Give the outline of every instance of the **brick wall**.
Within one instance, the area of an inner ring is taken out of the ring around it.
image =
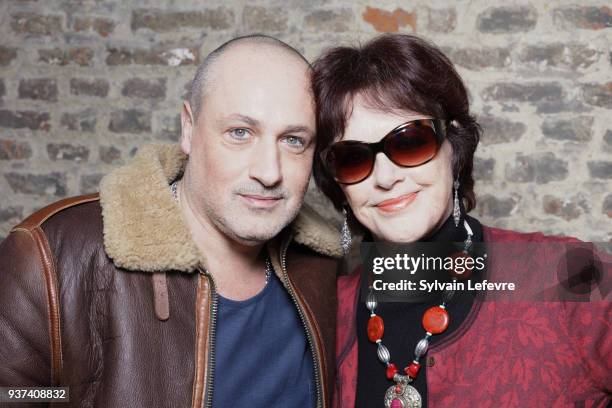
[[[62,197],[94,191],[101,176],[130,159],[139,146],[150,141],[176,141],[179,133],[179,107],[199,60],[218,45],[236,35],[259,31],[274,35],[301,49],[310,60],[328,46],[358,42],[385,31],[417,33],[433,41],[449,54],[469,87],[474,110],[485,130],[476,160],[477,195],[479,204],[473,214],[487,224],[526,231],[540,230],[596,241],[612,241],[612,9],[603,1],[518,2],[476,1],[289,1],[245,2],[241,1],[85,0],[5,0],[0,2],[0,237],[28,213]],[[331,214],[315,191],[309,196],[326,215]]]

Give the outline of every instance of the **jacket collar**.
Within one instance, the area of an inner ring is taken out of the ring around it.
[[[103,178],[100,184],[100,201],[102,208],[105,250],[116,265],[129,270],[152,272],[170,270],[192,272],[197,268],[203,256],[193,241],[178,205],[174,200],[168,186],[183,173],[187,158],[178,145],[151,144],[142,148],[130,164],[116,169]],[[338,238],[338,232],[305,203],[299,214],[288,228],[290,233],[285,235],[321,254],[334,257],[341,257],[341,251]]]

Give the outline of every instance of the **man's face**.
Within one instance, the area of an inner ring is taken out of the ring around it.
[[[252,245],[264,242],[275,236],[297,215],[310,178],[315,141],[315,117],[313,97],[311,93],[309,67],[297,58],[268,47],[251,48],[247,45],[240,45],[222,55],[214,62],[206,86],[201,110],[196,124],[191,127],[188,110],[184,109],[182,117],[183,130],[182,147],[189,156],[184,182],[189,204],[200,220],[213,226],[232,239],[245,244]]]

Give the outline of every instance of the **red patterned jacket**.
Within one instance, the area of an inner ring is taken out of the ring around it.
[[[429,349],[426,360],[427,366],[428,407],[604,407],[610,405],[612,388],[612,305],[608,295],[605,300],[587,302],[499,301],[475,301],[466,319],[453,333]],[[337,358],[337,376],[333,407],[353,408],[355,404],[358,365],[357,330],[364,329],[356,327],[356,307],[364,306],[359,302],[360,272],[338,278],[338,308],[336,354]],[[526,257],[523,253],[506,252],[501,258],[487,250],[489,280],[504,281],[515,281],[541,288],[548,282],[558,282],[555,260],[560,254],[549,248]],[[527,234],[493,228],[484,227],[484,243],[531,243],[580,242],[572,238],[551,237],[538,233]],[[609,257],[607,257],[606,279],[609,284]]]

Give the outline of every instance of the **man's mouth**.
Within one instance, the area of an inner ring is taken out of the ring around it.
[[[243,198],[250,206],[260,208],[269,208],[273,207],[280,202],[284,198],[281,196],[269,196],[250,194],[239,194],[239,196]]]

